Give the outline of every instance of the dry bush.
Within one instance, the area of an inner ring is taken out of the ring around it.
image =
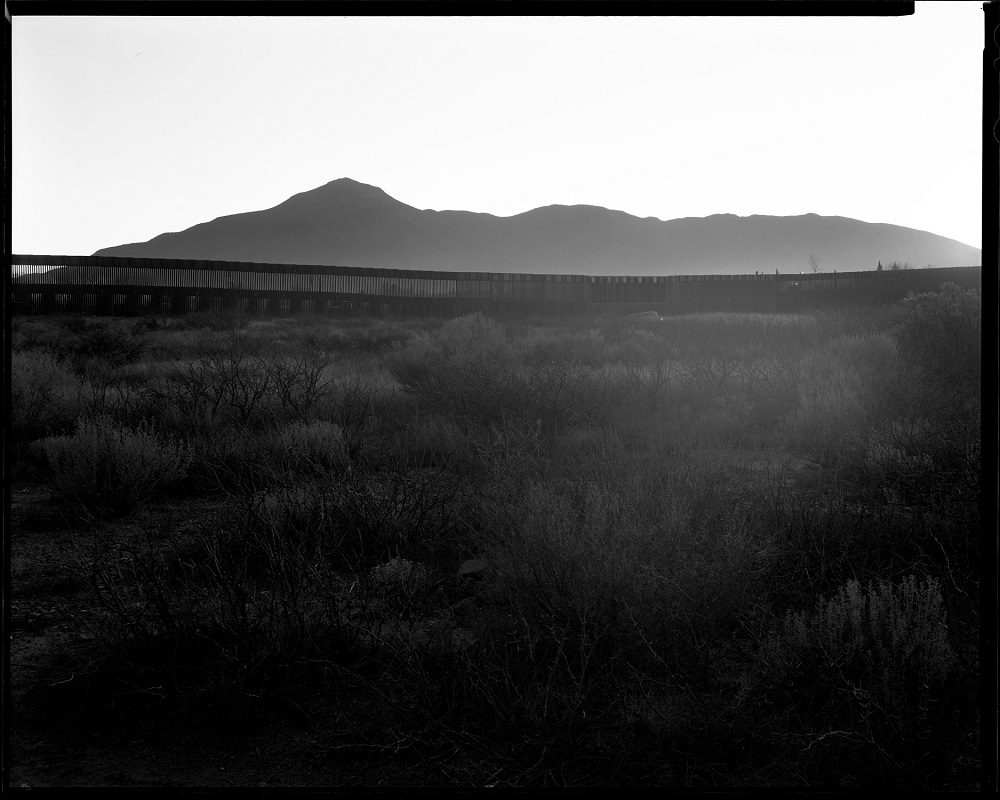
[[[149,365],[141,363],[122,366],[96,359],[89,362],[83,371],[84,381],[81,397],[81,405],[84,413],[92,417],[103,416],[110,417],[127,426],[134,426],[146,421],[154,421],[160,418],[161,409],[147,383]]]
[[[332,380],[327,371],[330,362],[324,357],[314,354],[306,353],[301,355],[285,356],[274,354],[263,362],[263,368],[270,380],[273,393],[276,397],[284,416],[304,421],[319,402],[331,392]]]
[[[727,626],[754,591],[753,582],[764,569],[756,533],[730,513],[736,506],[722,502],[723,484],[708,476],[672,470],[657,453],[642,459],[618,450],[609,442],[600,466],[593,459],[565,471],[550,466],[551,478],[529,481],[525,489],[498,485],[494,500],[481,508],[479,540],[486,560],[497,565],[498,578],[493,587],[500,605],[509,606],[515,600],[531,619],[557,621],[588,632],[592,644],[624,649],[637,658],[644,654],[648,642],[667,643],[679,654],[681,641],[694,648],[719,627]]]
[[[551,437],[568,428],[585,426],[600,427],[611,422],[620,412],[622,396],[613,370],[606,368],[597,369],[574,363],[549,362],[525,367],[507,380],[511,390],[502,414],[540,422],[544,432]]]
[[[83,384],[66,363],[47,353],[15,350],[11,355],[11,401],[10,412],[11,436],[16,440],[28,441],[48,435],[58,434],[70,430],[81,409]]]
[[[66,343],[73,348],[72,357],[77,360],[99,359],[118,366],[133,363],[143,358],[148,346],[148,340],[144,324],[140,321],[128,323],[116,320],[99,323],[90,320],[78,333],[79,341]]]
[[[297,474],[307,474],[323,468],[319,462],[325,461],[330,454],[323,454],[316,460],[304,454],[285,451],[279,429],[254,430],[234,425],[213,425],[191,435],[189,439],[193,453],[193,460],[184,486],[189,492],[243,496],[267,488],[286,469]],[[326,437],[320,433],[317,450]]]
[[[223,349],[227,334],[205,328],[190,328],[173,325],[150,334],[149,358],[152,363],[190,360],[212,356]],[[251,335],[252,329],[240,332],[244,342],[252,343],[258,341],[256,337]]]
[[[70,436],[48,437],[42,443],[50,469],[49,482],[55,494],[76,501],[89,511],[114,513],[131,511],[150,498],[156,490],[178,482],[184,478],[192,460],[192,452],[187,444],[161,436],[150,426],[141,426],[134,430],[123,428],[109,418],[79,419],[75,433]]]
[[[421,485],[401,475],[391,497],[373,495],[374,481],[391,485],[392,478],[355,479],[336,473],[312,481],[274,467],[267,489],[237,497],[215,518],[170,536],[167,545],[99,542],[92,561],[84,565],[100,602],[113,616],[109,637],[117,643],[113,659],[132,683],[131,694],[148,702],[211,703],[239,709],[253,707],[269,696],[281,698],[298,677],[318,670],[326,681],[330,670],[377,658],[394,659],[401,634],[413,626],[401,618],[428,611],[435,574],[406,555],[427,552],[428,537],[441,532],[451,502],[426,477]]]
[[[74,368],[81,369],[90,359],[98,359],[118,366],[136,362],[146,353],[149,343],[146,326],[143,322],[114,319],[99,319],[77,316],[55,317],[40,324],[22,327],[18,340],[18,346],[24,349],[43,350],[72,364]]]
[[[625,381],[630,390],[634,393],[639,404],[650,410],[656,410],[668,401],[679,372],[678,354],[674,346],[662,338],[642,329],[638,329],[618,347]]]
[[[898,323],[902,315],[902,309],[899,304],[882,306],[876,305],[840,308],[836,310],[823,310],[815,312],[814,317],[817,338],[812,344],[813,349],[828,341],[842,337],[853,336],[862,338],[891,332]]]
[[[432,333],[417,336],[386,360],[386,364],[393,378],[427,410],[447,414],[459,414],[475,421],[490,420],[512,410],[516,413],[521,402],[516,385],[515,352],[505,331],[501,325],[478,313],[451,320]]]
[[[895,584],[883,580],[863,586],[851,579],[828,598],[819,598],[815,610],[788,614],[780,627],[764,642],[760,654],[761,683],[756,688],[766,694],[765,728],[759,733],[771,738],[776,750],[810,782],[839,785],[846,780],[866,784],[921,786],[947,765],[938,757],[955,723],[951,709],[955,684],[952,679],[957,663],[950,641],[944,603],[937,581],[930,577],[920,583],[912,574]]]
[[[945,407],[952,413],[960,412],[980,399],[982,382],[982,296],[979,290],[964,290],[952,283],[945,283],[939,291],[909,297],[902,302],[907,314],[895,333],[902,358],[915,369],[923,390],[918,401],[929,406],[921,409],[926,414]]]
[[[407,462],[415,466],[428,466],[448,464],[461,465],[470,465],[475,459],[475,439],[473,434],[459,425],[456,421],[440,414],[418,415],[406,429],[399,446],[406,454]]]
[[[314,402],[324,389],[321,377],[323,363],[313,363],[311,359],[284,361],[260,353],[261,348],[243,333],[236,332],[216,340],[215,349],[200,358],[178,361],[162,366],[156,379],[150,382],[149,391],[153,398],[172,413],[172,421],[182,425],[181,430],[192,433],[226,423],[234,423],[245,427],[272,422],[277,409],[284,405],[290,415],[298,414]],[[294,395],[296,388],[305,391],[305,397],[299,398]]]
[[[531,328],[525,331],[520,331],[514,339],[515,345],[520,352],[525,363],[531,365],[554,362],[580,364],[588,367],[597,368],[613,363],[617,360],[617,349],[609,344],[599,330],[592,328],[582,330],[542,328]]]
[[[236,311],[200,311],[186,314],[170,320],[169,326],[171,330],[184,331],[196,331],[207,330],[217,332],[222,332],[240,330],[247,327],[252,319],[249,315]]]
[[[864,592],[858,581],[850,580],[831,598],[818,600],[814,613],[800,612],[786,617],[781,639],[784,659],[791,664],[817,658],[854,676],[863,683],[884,711],[900,713],[915,699],[918,707],[927,703],[929,690],[943,683],[956,662],[949,638],[943,598],[937,581],[930,577],[919,584],[912,574],[896,585],[884,581],[869,585]]]
[[[784,431],[791,446],[824,466],[856,466],[862,456],[868,431],[874,417],[882,411],[882,400],[886,387],[894,374],[896,357],[894,341],[888,336],[883,334],[869,337],[842,337],[831,341],[819,352],[812,354],[803,362],[798,407],[785,422]]]
[[[893,418],[877,428],[869,439],[865,477],[882,485],[893,501],[930,508],[977,524],[981,516],[982,384],[982,293],[945,283],[939,291],[909,297],[903,302],[904,316],[895,332],[902,364],[897,378],[887,395]]]
[[[300,466],[308,470],[344,468],[348,462],[347,443],[342,429],[334,423],[318,420],[307,422],[292,422],[279,429],[272,439],[271,447],[282,457],[281,462],[292,467]]]
[[[346,580],[316,559],[307,542],[258,525],[239,504],[193,527],[148,541],[95,539],[93,557],[80,560],[79,568],[95,591],[95,601],[109,614],[102,623],[107,652],[100,662],[90,665],[74,680],[85,693],[84,707],[100,717],[182,709],[197,715],[204,710],[217,722],[219,713],[242,718],[275,703],[286,713],[288,696],[303,680],[328,685],[333,671],[342,665],[351,668],[370,657],[370,634],[380,623]]]
[[[449,679],[422,689],[422,701],[457,727],[493,740],[496,735],[534,745],[545,740],[560,748],[594,747],[596,734],[612,748],[625,734],[621,702],[626,686],[641,687],[646,703],[674,702],[679,728],[704,713],[693,693],[704,691],[716,669],[715,655],[720,637],[731,637],[746,609],[755,605],[767,564],[763,533],[746,524],[745,511],[727,498],[727,486],[715,476],[666,465],[662,452],[638,456],[624,452],[610,437],[601,444],[600,456],[565,454],[566,463],[548,460],[496,482],[492,497],[483,496],[476,516],[481,526],[472,539],[491,571],[477,594],[477,611],[469,627],[474,643],[443,660]],[[500,448],[483,455],[502,459]]]
[[[261,491],[288,475],[295,475],[307,479],[312,476],[345,470],[350,465],[349,442],[342,428],[335,423],[323,420],[312,420],[308,422],[290,422],[267,430],[255,430],[232,426],[220,426],[194,436],[190,439],[194,456],[185,486],[191,491],[243,495]]]
[[[363,570],[397,557],[418,561],[435,561],[461,549],[460,539],[465,529],[467,494],[464,478],[444,468],[408,469],[403,454],[396,452],[374,452],[375,461],[360,453],[353,456],[349,465],[324,468],[314,461],[308,476],[275,458],[264,475],[259,471],[240,486],[256,524],[285,535],[321,542],[325,557],[339,568]],[[383,442],[388,451],[392,443]]]
[[[904,418],[884,421],[869,432],[859,477],[869,489],[869,495],[886,502],[925,509],[934,513],[965,521],[974,526],[978,524],[982,514],[982,446],[980,425],[970,420],[952,419]]]
[[[622,379],[615,398],[633,414],[641,410],[663,411],[660,416],[685,419],[678,436],[692,445],[754,447],[772,439],[778,426],[795,407],[801,378],[800,359],[818,336],[814,317],[753,314],[706,314],[663,318],[661,322],[630,326],[620,322],[613,341],[621,360]]]
[[[431,594],[436,583],[431,572],[422,564],[398,557],[394,557],[362,574],[359,585],[366,598],[369,609],[378,606],[378,610],[390,617],[412,617],[422,611],[427,612]]]

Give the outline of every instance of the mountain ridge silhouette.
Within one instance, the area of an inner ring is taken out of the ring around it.
[[[451,271],[613,275],[727,274],[763,272],[807,272],[810,255],[819,258],[823,272],[876,269],[877,263],[908,262],[915,266],[980,266],[982,250],[923,230],[812,213],[794,216],[720,214],[664,220],[591,205],[548,205],[507,217],[462,210],[417,209],[394,198],[380,188],[345,177],[292,196],[269,209],[222,216],[178,232],[165,232],[147,241],[102,248],[93,255],[193,259]]]

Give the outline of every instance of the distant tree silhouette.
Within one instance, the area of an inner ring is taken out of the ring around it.
[[[818,258],[815,254],[810,254],[808,261],[808,264],[811,272],[815,274],[820,272],[821,270],[820,266],[822,259]]]

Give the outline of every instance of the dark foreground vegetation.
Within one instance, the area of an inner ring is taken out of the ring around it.
[[[52,504],[23,525],[70,532],[60,580],[87,591],[92,649],[65,668],[68,678],[33,689],[51,715],[68,726],[186,725],[238,732],[293,717],[334,762],[403,759],[416,782],[466,785],[887,786],[915,789],[976,789],[979,781],[979,593],[981,497],[981,295],[949,285],[889,307],[798,316],[724,315],[503,324],[477,314],[448,321],[260,320],[218,315],[170,319],[18,318],[13,323],[11,428],[16,481],[48,485]],[[197,499],[207,510],[195,522],[178,527],[167,510]],[[129,521],[152,508],[164,523],[130,536]]]

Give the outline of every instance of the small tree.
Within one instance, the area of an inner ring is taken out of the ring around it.
[[[810,254],[808,261],[808,265],[811,272],[815,274],[820,272],[821,270],[820,266],[822,259],[818,258],[815,254]]]

